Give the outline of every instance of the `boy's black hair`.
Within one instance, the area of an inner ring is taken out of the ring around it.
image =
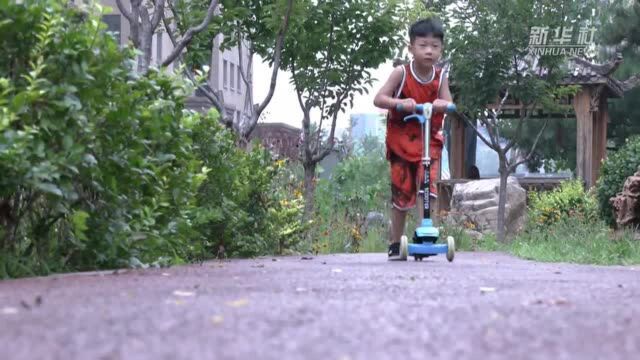
[[[442,22],[436,18],[427,18],[418,21],[411,25],[409,30],[409,34],[410,42],[413,43],[417,37],[425,37],[430,35],[444,41],[444,30]]]

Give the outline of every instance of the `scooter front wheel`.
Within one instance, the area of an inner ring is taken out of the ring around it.
[[[407,260],[408,254],[408,240],[407,236],[403,235],[402,237],[401,235],[400,246],[400,260],[405,261]]]
[[[455,242],[453,237],[452,236],[448,236],[447,239],[447,250],[446,257],[449,262],[452,262],[454,258],[455,252]]]

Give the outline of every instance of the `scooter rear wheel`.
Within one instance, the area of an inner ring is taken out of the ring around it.
[[[449,262],[452,262],[454,258],[455,252],[455,242],[453,237],[452,236],[448,236],[447,239],[447,252],[446,257]]]
[[[400,248],[400,260],[405,261],[407,260],[408,254],[408,239],[404,234],[402,237],[401,235]]]

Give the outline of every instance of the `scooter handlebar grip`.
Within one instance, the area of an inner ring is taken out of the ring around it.
[[[454,103],[450,103],[447,105],[446,112],[451,113],[451,112],[455,112],[457,109],[456,105]]]

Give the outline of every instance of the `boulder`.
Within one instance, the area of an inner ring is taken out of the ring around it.
[[[610,199],[610,202],[613,207],[617,228],[630,227],[637,228],[640,224],[640,168],[635,174],[627,178],[623,186],[623,190],[614,197]]]
[[[446,222],[485,234],[497,232],[497,220],[500,178],[490,179],[477,180],[455,185],[453,190],[449,213],[447,217]],[[509,177],[507,181],[507,198],[505,210],[506,235],[514,235],[524,227],[526,219],[526,192],[514,177]]]

